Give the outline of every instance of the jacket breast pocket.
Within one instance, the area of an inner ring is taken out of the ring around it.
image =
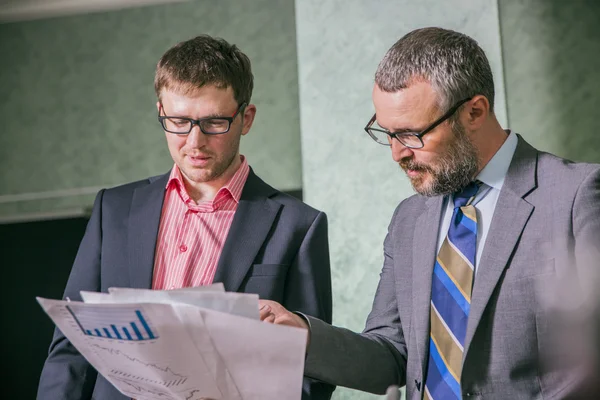
[[[249,271],[241,287],[241,291],[247,293],[253,293],[258,294],[261,299],[265,299],[283,302],[285,285],[288,268],[288,265],[282,264],[254,264]]]
[[[284,264],[254,264],[251,269],[250,276],[276,276],[281,274],[286,271],[288,266]]]
[[[541,258],[528,259],[523,261],[515,262],[515,261],[506,269],[504,283],[513,282],[522,280],[527,278],[536,280],[535,279],[546,276],[552,276],[555,272],[555,258]]]

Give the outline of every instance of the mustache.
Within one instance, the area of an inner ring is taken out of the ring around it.
[[[201,152],[187,151],[184,150],[184,151],[187,156],[194,157],[214,157],[214,154],[211,152],[205,151]]]
[[[415,161],[411,158],[408,158],[400,160],[399,164],[402,169],[406,171],[406,170],[423,171],[431,171],[431,169],[428,165],[421,164]]]

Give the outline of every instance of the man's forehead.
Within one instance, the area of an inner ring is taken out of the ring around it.
[[[170,115],[176,115],[194,118],[203,118],[213,116],[222,116],[233,112],[236,102],[230,87],[225,89],[219,88],[212,86],[204,86],[189,92],[181,91],[176,91],[169,89],[163,89],[161,92],[161,97],[160,101],[165,110]]]
[[[382,90],[376,85],[373,90],[373,102],[375,107],[378,123],[383,126],[386,125],[406,124],[410,125],[423,122],[429,118],[437,110],[437,94],[428,82],[417,82],[404,89],[393,92],[386,92]],[[403,128],[399,126],[391,126],[388,128]]]
[[[183,98],[196,99],[210,94],[218,97],[231,95],[233,98],[233,90],[231,86],[224,86],[210,83],[200,87],[187,83],[172,82],[170,85],[166,85],[161,91],[161,98],[166,95],[166,96]]]
[[[437,98],[437,94],[433,87],[427,82],[419,81],[412,84],[406,88],[391,92],[385,91],[379,88],[379,87],[376,83],[373,90],[373,100],[375,104],[379,103],[383,106],[393,106],[401,108],[410,108],[415,107],[419,108],[434,104]]]

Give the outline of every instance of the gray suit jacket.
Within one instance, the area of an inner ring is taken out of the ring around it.
[[[251,170],[246,183],[217,267],[215,282],[223,282],[226,290],[259,294],[260,298],[278,301],[289,308],[302,310],[308,314],[330,322],[332,317],[330,272],[326,215],[297,200],[272,188],[254,174]],[[168,174],[161,176],[102,191],[97,196],[93,211],[71,272],[64,295],[72,300],[80,300],[80,291],[106,291],[110,287],[151,288],[156,243]],[[38,399],[60,400],[103,399],[126,399],[82,357],[57,328],[50,347],[49,354],[43,369],[38,390]],[[305,378],[302,398],[309,399],[329,399],[334,387]]]
[[[539,363],[540,356],[553,347],[548,335],[551,321],[539,296],[558,272],[569,274],[572,264],[566,261],[581,243],[597,245],[600,241],[600,165],[572,163],[534,149],[519,136],[519,142],[499,197],[475,279],[466,337],[461,380],[463,398],[504,399],[552,399],[565,397],[577,380],[567,372],[547,369]],[[385,259],[372,309],[362,335],[334,327],[310,317],[311,339],[305,370],[306,375],[334,384],[376,393],[384,393],[389,384],[406,385],[407,400],[422,399],[428,349],[431,284],[443,198],[414,195],[402,202],[395,211],[384,244]]]

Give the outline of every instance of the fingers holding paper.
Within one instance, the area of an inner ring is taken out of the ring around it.
[[[260,318],[262,321],[280,325],[285,325],[305,329],[309,329],[307,322],[299,315],[291,312],[277,302],[268,300],[259,300],[259,308]]]

